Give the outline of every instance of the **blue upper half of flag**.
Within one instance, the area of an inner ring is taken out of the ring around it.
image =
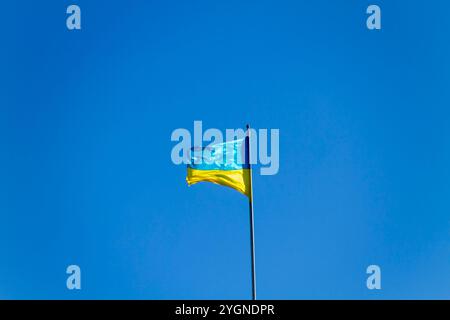
[[[191,162],[188,167],[199,170],[231,170],[250,169],[248,151],[245,143],[247,138],[240,139],[209,145],[205,147],[195,147],[191,148]]]

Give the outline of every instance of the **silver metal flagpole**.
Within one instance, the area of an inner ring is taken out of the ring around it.
[[[250,127],[247,123],[246,129],[247,127],[247,133],[246,146],[248,154],[249,170],[249,180],[250,188],[249,203],[250,225],[250,234],[251,256],[251,265],[252,287],[252,299],[256,301],[256,287],[255,256],[255,252],[254,229],[254,224],[253,201],[253,197],[252,176],[252,172],[250,154],[251,156],[250,147]]]

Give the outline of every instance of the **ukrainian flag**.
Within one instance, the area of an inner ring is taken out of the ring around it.
[[[247,138],[220,143],[206,147],[195,147],[191,149],[191,162],[187,167],[187,175],[186,180],[189,186],[199,182],[205,181],[233,188],[250,198],[251,196],[251,176]]]

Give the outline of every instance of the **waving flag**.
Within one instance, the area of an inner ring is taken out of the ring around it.
[[[246,141],[247,138],[240,139],[203,147],[195,147],[191,149],[191,163],[188,164],[186,181],[190,185],[204,181],[210,182],[221,185],[230,187],[249,197],[251,188],[250,175],[249,153]]]

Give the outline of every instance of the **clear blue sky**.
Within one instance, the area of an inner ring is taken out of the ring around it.
[[[450,4],[446,1],[264,1],[35,1],[3,2],[0,11],[0,298],[59,298],[63,299],[120,298],[153,299],[250,298],[250,275],[248,209],[246,198],[234,190],[209,184],[185,185],[185,167],[171,164],[171,131],[177,128],[193,129],[193,120],[202,120],[206,128],[237,128],[249,123],[255,128],[280,128],[280,170],[278,176],[254,176],[254,193],[258,298],[265,299],[340,298],[450,298]],[[77,3],[82,9],[82,31],[70,32],[65,27],[67,5]],[[365,9],[373,2],[382,8],[382,31],[367,31]],[[66,290],[66,266],[77,263],[82,269],[82,291]],[[370,291],[365,287],[367,265],[378,264],[382,270],[382,291]]]

